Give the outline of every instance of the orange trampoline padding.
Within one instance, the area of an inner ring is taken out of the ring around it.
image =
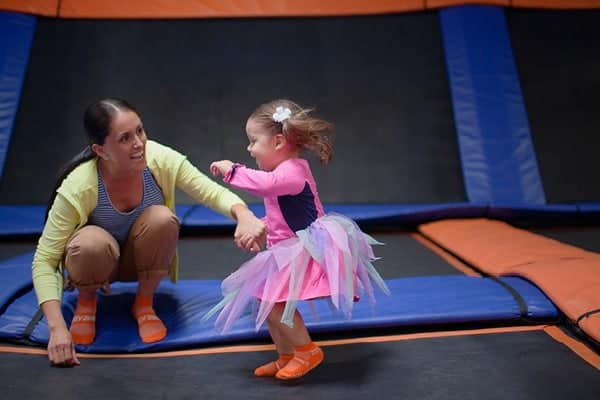
[[[600,309],[600,254],[588,251],[511,226],[503,222],[485,219],[455,220],[438,221],[422,225],[418,229],[430,239],[483,272],[493,276],[516,275],[528,279],[537,285],[569,319],[575,322],[585,313]],[[600,341],[600,314],[596,313],[582,319],[579,323],[579,327],[595,340]]]

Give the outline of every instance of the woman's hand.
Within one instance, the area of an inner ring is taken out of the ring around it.
[[[265,247],[266,241],[266,228],[264,223],[259,219],[245,206],[241,204],[237,204],[232,207],[232,213],[235,217],[237,221],[237,224],[234,235],[234,240],[237,246],[242,249],[254,252],[259,252]]]
[[[61,366],[75,366],[80,364],[76,354],[73,339],[65,323],[61,310],[59,301],[55,300],[50,300],[45,302],[41,306],[42,310],[48,322],[50,338],[47,348],[49,361],[52,365]]]
[[[216,161],[211,163],[210,167],[210,171],[212,175],[216,177],[220,175],[223,176],[230,170],[233,164],[233,162],[229,160],[219,160],[221,161]]]
[[[70,333],[68,329],[65,327],[60,329],[50,330],[50,337],[47,349],[48,349],[48,357],[51,364],[58,366],[75,366],[80,364],[75,351],[75,347]]]

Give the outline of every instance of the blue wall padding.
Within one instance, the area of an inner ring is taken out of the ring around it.
[[[0,11],[0,179],[2,175],[14,122],[18,107],[34,34],[36,21],[36,17],[13,13]]]
[[[489,6],[465,6],[441,9],[440,13],[442,33],[461,160],[468,199],[472,202],[483,203],[514,203],[545,204],[545,198],[515,64],[503,9]]]
[[[517,302],[507,290],[492,279],[462,276],[439,276],[396,279],[387,281],[392,293],[390,297],[378,293],[376,306],[373,312],[365,298],[355,304],[353,318],[349,320],[333,312],[328,300],[313,301],[315,315],[307,303],[301,303],[300,308],[311,332],[344,331],[385,327],[409,327],[454,324],[473,324],[489,322],[516,323],[520,322],[520,310]],[[112,286],[113,292],[110,296],[100,295],[97,316],[97,338],[91,346],[79,346],[79,352],[112,353],[169,350],[185,347],[268,337],[265,328],[255,332],[251,313],[246,314],[229,334],[220,336],[213,330],[213,320],[203,323],[200,317],[220,299],[220,281],[181,281],[175,285],[165,281],[161,285],[156,295],[155,308],[167,326],[169,333],[166,339],[158,343],[148,345],[141,342],[138,336],[135,322],[130,315],[130,310],[135,294],[135,283],[117,283]],[[11,303],[4,314],[0,316],[0,339],[18,339],[23,337],[23,331],[37,310],[35,293],[31,291]],[[538,290],[526,281],[515,278],[507,278],[507,282],[522,294],[529,308],[529,317],[540,321],[557,318],[558,312],[552,303]],[[35,328],[29,339],[44,346],[48,340],[47,325],[44,318]],[[75,292],[65,293],[63,310],[67,323],[71,321],[76,300]]]

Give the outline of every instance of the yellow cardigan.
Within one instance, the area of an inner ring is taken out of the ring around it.
[[[57,191],[57,195],[51,208],[34,256],[32,268],[33,283],[39,304],[49,300],[61,300],[63,284],[63,262],[66,243],[74,232],[86,225],[88,217],[97,206],[98,190],[97,159],[95,158],[79,165],[66,177]],[[183,154],[149,139],[146,144],[146,158],[147,164],[163,193],[166,205],[175,213],[175,187],[179,188],[199,202],[232,219],[231,207],[236,204],[245,204],[237,195],[213,181],[191,164]],[[176,254],[171,266],[170,278],[174,283],[178,280],[178,258]]]

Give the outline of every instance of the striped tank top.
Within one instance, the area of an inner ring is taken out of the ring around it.
[[[109,232],[118,242],[122,247],[126,242],[132,225],[145,208],[154,205],[164,205],[164,197],[160,188],[154,179],[149,169],[146,167],[143,172],[143,194],[141,203],[134,209],[128,212],[121,212],[114,207],[109,197],[100,173],[98,173],[98,201],[97,205],[88,218],[88,224],[98,226]]]

